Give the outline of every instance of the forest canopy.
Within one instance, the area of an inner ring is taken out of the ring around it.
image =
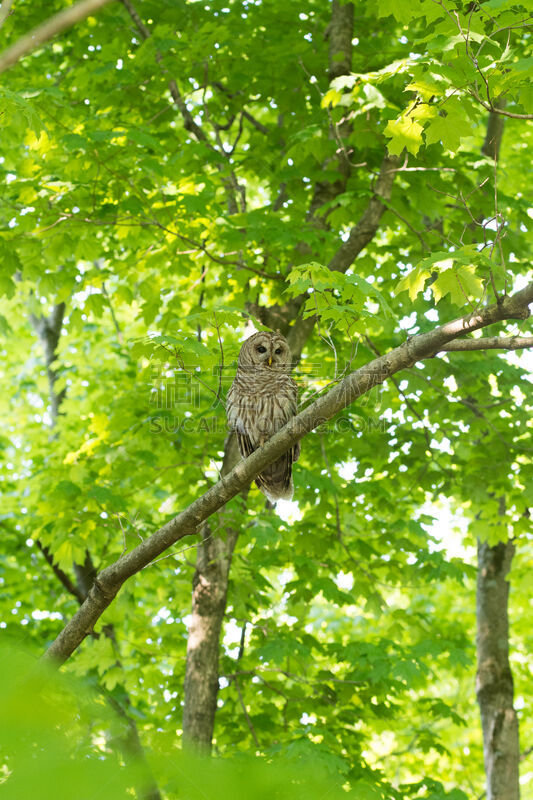
[[[0,657],[6,669],[0,692],[0,783],[10,797],[165,799],[236,796],[423,800],[533,800],[531,673],[532,329],[530,156],[533,112],[530,0],[379,0],[375,3],[316,0],[87,0],[40,3],[3,0],[0,6],[0,321],[2,372],[0,451]],[[286,336],[299,393],[297,417],[243,462],[226,421],[226,399],[243,341],[262,329]],[[267,502],[252,480],[300,440],[293,501]]]

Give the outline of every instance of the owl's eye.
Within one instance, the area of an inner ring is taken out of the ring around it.
[[[257,350],[260,353],[264,353],[266,352],[266,348],[263,346],[259,346],[258,345]]]
[[[275,354],[281,354],[282,350],[282,348],[280,347],[275,350]]]

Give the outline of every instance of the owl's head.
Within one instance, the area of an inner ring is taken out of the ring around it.
[[[291,353],[287,340],[278,333],[267,331],[260,331],[252,336],[243,343],[239,355],[238,361],[239,367],[263,367],[283,372],[290,372],[291,366]]]

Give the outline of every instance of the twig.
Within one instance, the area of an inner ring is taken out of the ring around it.
[[[253,724],[246,708],[237,677],[234,677],[233,681],[236,688],[241,706],[248,726],[255,744],[258,749],[260,749],[260,744],[255,731]]]
[[[417,236],[421,243],[424,249],[429,252],[431,251],[431,248],[424,236],[411,225],[407,219],[403,216],[391,205],[389,201],[385,201],[385,205],[388,210],[397,217]],[[401,172],[402,170],[398,170]]]
[[[490,102],[486,102],[480,98],[478,93],[472,88],[470,88],[469,92],[474,98],[479,103],[487,110],[495,114],[512,118],[528,120],[533,119],[533,114],[519,114],[496,107],[491,99]]]
[[[407,406],[413,414],[423,425],[422,429],[426,442],[428,451],[432,452],[430,436],[424,421],[424,418],[418,411],[400,387],[400,383],[395,378],[391,376],[390,380],[394,385]],[[375,355],[379,356],[382,354],[368,335],[366,335],[365,340],[368,346]]]
[[[122,345],[123,341],[122,332],[115,314],[113,306],[105,285],[105,281],[102,284],[102,294],[106,297],[110,311],[113,323],[117,334],[117,338],[120,345]]]
[[[267,136],[270,135],[269,129],[257,120],[247,111],[243,109],[242,114],[258,131]]]

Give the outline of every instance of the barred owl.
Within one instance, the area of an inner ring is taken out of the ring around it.
[[[288,343],[284,337],[277,333],[262,330],[245,341],[240,350],[236,375],[227,397],[227,416],[230,429],[236,430],[241,455],[244,459],[261,446],[288,422],[297,412],[297,385],[290,376],[291,364],[291,355]],[[301,445],[297,444],[266,468],[256,479],[256,484],[269,500],[291,499],[293,494],[292,463],[298,459]]]

